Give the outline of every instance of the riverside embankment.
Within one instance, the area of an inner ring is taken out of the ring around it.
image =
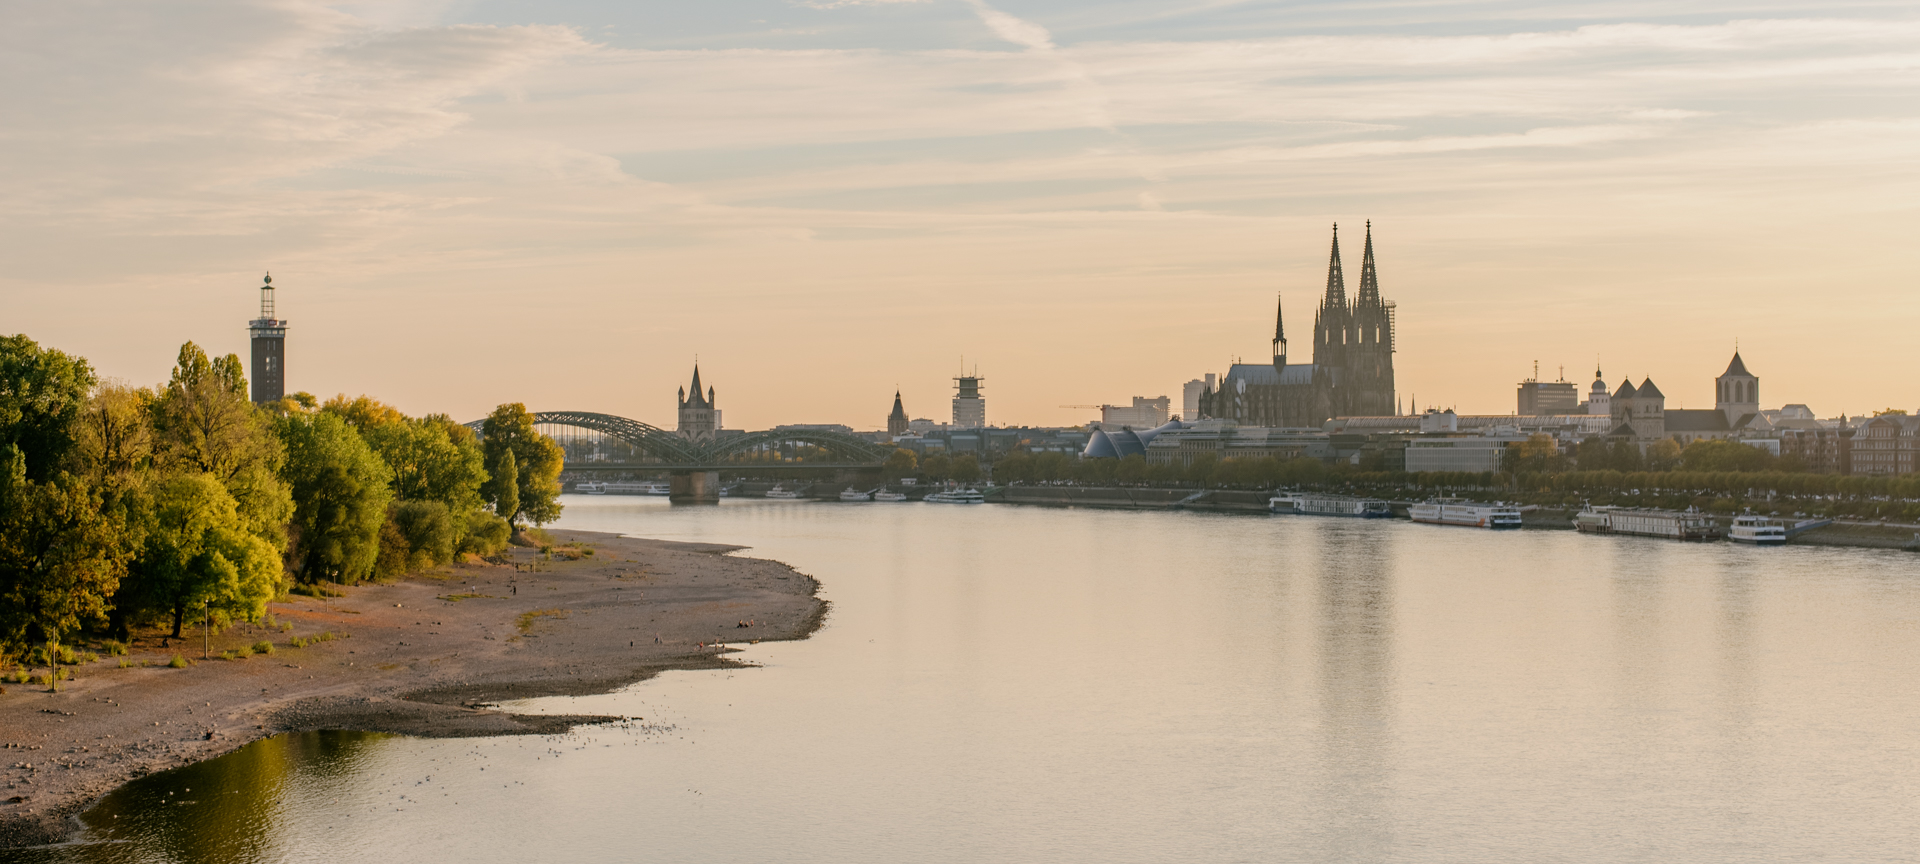
[[[291,632],[237,627],[211,638],[211,660],[201,660],[200,634],[163,646],[159,637],[137,639],[130,656],[77,667],[58,693],[30,685],[8,685],[0,699],[0,848],[56,842],[77,826],[72,817],[101,795],[135,777],[210,758],[279,732],[319,729],[381,731],[431,737],[543,734],[616,717],[507,714],[488,707],[505,699],[607,692],[668,670],[730,666],[721,643],[801,639],[818,627],[825,609],[812,578],[778,562],[723,555],[740,547],[641,540],[588,531],[554,531],[554,540],[594,551],[579,560],[547,560],[529,549],[514,549],[510,562],[461,564],[391,584],[357,587],[334,599],[292,597],[269,608],[276,620],[293,624]],[[272,640],[276,650],[241,660],[218,660],[223,650]],[[324,633],[335,637],[296,648],[289,643]],[[176,653],[194,661],[187,669],[166,666]]]

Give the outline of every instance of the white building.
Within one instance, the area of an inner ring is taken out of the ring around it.
[[[1100,428],[1110,430],[1129,428],[1140,430],[1157,428],[1168,422],[1170,409],[1170,399],[1165,396],[1150,398],[1134,396],[1131,406],[1102,405],[1101,409],[1102,415],[1098,423]]]
[[[1185,383],[1183,387],[1182,419],[1191,422],[1199,419],[1200,410],[1199,406],[1202,393],[1216,389],[1216,373],[1207,373],[1204,379],[1195,379]]]

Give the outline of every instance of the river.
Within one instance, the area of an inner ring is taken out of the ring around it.
[[[826,627],[805,642],[755,644],[739,656],[765,668],[671,673],[611,695],[523,702],[515,710],[631,715],[643,720],[552,737],[436,741],[344,732],[284,736],[122,788],[89,813],[85,843],[0,856],[30,862],[620,862],[633,861],[996,862],[1911,861],[1920,831],[1920,558],[1901,552],[1697,544],[1543,531],[1495,532],[1381,521],[1015,507],[729,501],[718,507],[670,507],[658,499],[567,496],[563,527],[738,544],[818,577],[832,608]]]

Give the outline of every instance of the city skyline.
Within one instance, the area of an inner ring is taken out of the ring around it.
[[[1398,395],[1465,411],[1504,412],[1535,360],[1580,382],[1596,353],[1609,378],[1658,379],[1676,408],[1713,405],[1712,379],[1737,341],[1778,401],[1807,403],[1822,416],[1916,406],[1897,369],[1920,308],[1912,294],[1916,122],[1910,108],[1920,20],[1900,4],[1720,3],[1675,15],[1650,6],[1453,4],[1179,6],[931,3],[732,3],[674,12],[589,3],[210,4],[99,30],[85,3],[32,10],[4,37],[22,73],[48,84],[0,96],[18,123],[0,179],[11,195],[5,329],[91,359],[104,375],[147,385],[164,379],[180,341],[244,356],[261,273],[273,270],[288,319],[287,389],[375,396],[407,410],[473,419],[503,400],[667,423],[695,356],[726,396],[729,427],[825,422],[879,428],[897,387],[911,416],[943,418],[955,356],[980,363],[991,423],[1064,426],[1089,418],[1059,405],[1178,394],[1181,383],[1265,352],[1276,291],[1303,317],[1322,280],[1326,226],[1376,222],[1382,287],[1401,307]],[[801,389],[766,370],[805,372]]]

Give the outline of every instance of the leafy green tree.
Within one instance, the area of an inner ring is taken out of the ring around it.
[[[1009,484],[1019,482],[1028,482],[1035,478],[1035,457],[1026,451],[1016,451],[1005,456],[994,462],[992,468],[994,483]]]
[[[361,434],[392,472],[394,493],[401,501],[434,502],[443,506],[453,533],[453,545],[459,546],[475,524],[480,522],[487,499],[482,490],[490,478],[484,462],[485,456],[473,431],[443,415],[431,415],[421,418],[408,418],[368,425]],[[440,558],[434,563],[443,563],[450,558]]]
[[[252,533],[238,511],[238,504],[218,480],[207,474],[181,473],[160,478],[152,488],[152,518],[146,534],[144,547],[131,572],[138,586],[136,598],[144,610],[171,618],[173,638],[181,638],[187,613],[203,608],[225,620],[257,617],[279,590],[283,567],[273,546]]]
[[[496,511],[514,525],[522,515],[539,526],[553,521],[561,514],[559,474],[563,467],[564,451],[559,445],[535,429],[532,415],[519,402],[500,406],[482,422],[482,445],[487,464],[501,465],[500,453],[511,451],[517,479],[517,500],[515,509],[502,513],[497,506],[505,499],[495,497]]]
[[[150,409],[154,393],[114,382],[99,385],[75,420],[73,427],[74,448],[71,460],[76,473],[97,484],[110,477],[130,477],[147,468],[153,458],[153,434],[150,421]]]
[[[943,482],[950,478],[951,461],[947,455],[939,452],[935,452],[928,455],[920,461],[920,469],[929,479],[935,482]]]
[[[123,574],[129,552],[126,526],[101,506],[100,497],[65,471],[51,481],[36,482],[27,478],[25,454],[16,444],[0,444],[0,657],[18,652],[36,635],[47,643],[49,664],[62,635],[103,616]]]
[[[970,483],[978,481],[983,473],[977,456],[972,453],[966,453],[951,458],[949,472],[951,479],[961,483]]]
[[[352,585],[371,574],[377,560],[380,534],[392,496],[390,471],[359,435],[338,416],[324,412],[307,415],[291,415],[278,419],[279,437],[286,445],[286,464],[282,474],[291,489],[294,506],[291,531],[298,577],[307,583],[328,580]]]
[[[1051,482],[1064,479],[1070,475],[1074,459],[1066,454],[1058,452],[1043,452],[1035,456],[1034,469],[1034,478],[1044,482]]]
[[[1128,485],[1139,484],[1146,479],[1148,466],[1144,456],[1138,453],[1132,453],[1120,459],[1114,469],[1113,480]]]
[[[208,473],[223,484],[236,501],[241,518],[251,532],[280,549],[286,547],[284,528],[293,512],[292,494],[279,475],[287,454],[275,432],[272,415],[255,407],[247,398],[247,385],[238,356],[229,354],[215,361],[191,341],[182,346],[168,385],[151,404],[155,465],[171,473]]]
[[[363,435],[373,428],[403,422],[407,419],[404,414],[391,406],[364,395],[350,399],[340,394],[322,404],[319,410],[338,416]]]
[[[1740,472],[1757,472],[1775,469],[1775,458],[1767,452],[1753,446],[1735,441],[1702,439],[1692,442],[1683,449],[1680,456],[1682,465],[1688,471]]]
[[[886,459],[882,465],[882,471],[888,478],[898,478],[912,473],[916,470],[917,462],[915,454],[910,450],[903,448],[896,448]]]
[[[53,349],[43,349],[25,335],[0,337],[0,448],[11,444],[19,449],[25,461],[27,479],[38,482],[50,479],[58,472],[73,444],[72,427],[97,379],[88,362]]]
[[[390,505],[388,517],[383,526],[376,572],[385,579],[451,561],[457,539],[453,522],[447,507],[439,501],[397,501]]]
[[[512,526],[511,520],[519,512],[519,485],[517,481],[518,472],[514,452],[509,448],[502,448],[492,471],[492,476],[486,488],[486,497],[492,504],[495,514]]]
[[[1647,471],[1668,471],[1679,466],[1682,449],[1678,442],[1670,438],[1664,438],[1648,447],[1645,458]]]

